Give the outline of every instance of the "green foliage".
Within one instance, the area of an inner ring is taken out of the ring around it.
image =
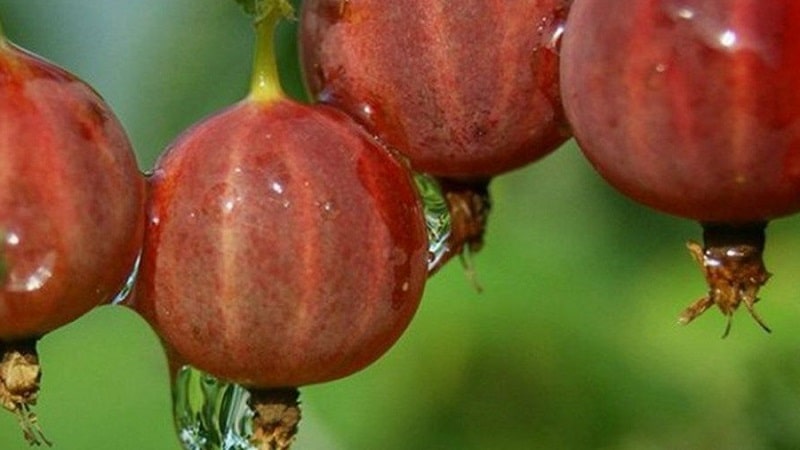
[[[248,15],[255,16],[256,12],[256,4],[257,0],[235,0],[244,10]]]
[[[253,17],[255,21],[261,20],[269,14],[276,12],[283,17],[290,18],[294,16],[294,9],[288,0],[235,0],[244,10],[245,12]]]

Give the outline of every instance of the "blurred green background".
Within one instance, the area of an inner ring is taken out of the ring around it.
[[[742,310],[735,317],[731,336],[720,340],[726,320],[714,309],[686,328],[676,324],[677,313],[705,291],[702,276],[684,248],[684,241],[701,237],[698,225],[640,207],[619,196],[602,182],[571,143],[540,162],[497,179],[490,185],[495,203],[484,250],[474,259],[484,292],[476,293],[456,261],[431,279],[417,317],[399,343],[375,365],[348,379],[302,389],[305,412],[297,450],[442,449],[800,449],[800,282],[800,218],[781,219],[768,227],[767,266],[775,275],[763,291],[758,310],[775,332],[768,336]],[[249,22],[231,0],[139,0],[135,1],[49,0],[0,0],[0,12],[7,34],[15,42],[64,66],[91,83],[112,105],[131,135],[143,170],[151,167],[159,152],[186,126],[243,96],[248,83],[252,45]],[[155,337],[142,320],[125,308],[104,307],[42,339],[40,346],[44,369],[43,390],[37,411],[41,425],[59,450],[179,450],[172,426],[166,364]],[[300,96],[291,25],[282,27],[282,64],[287,91]],[[27,449],[13,415],[3,413],[0,417],[0,450]]]

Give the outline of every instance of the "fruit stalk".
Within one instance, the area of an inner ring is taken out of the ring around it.
[[[281,19],[292,17],[293,10],[290,4],[285,0],[255,0],[252,7],[256,37],[252,79],[249,94],[252,99],[260,101],[269,101],[282,98],[285,96],[280,84],[277,61],[274,46],[274,37],[276,28]],[[247,12],[252,9],[245,6]]]

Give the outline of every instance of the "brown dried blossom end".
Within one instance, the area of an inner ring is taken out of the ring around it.
[[[32,445],[52,445],[45,437],[31,408],[37,401],[40,385],[41,373],[36,346],[36,340],[27,340],[14,343],[0,342],[0,352],[2,356],[0,363],[0,403],[3,407],[16,415],[22,429],[25,439]]]
[[[446,179],[439,179],[443,195],[447,202],[451,220],[451,231],[448,240],[448,251],[434,271],[441,267],[449,260],[455,256],[459,257],[464,267],[468,277],[477,290],[481,290],[476,276],[472,258],[483,247],[484,236],[491,207],[491,201],[488,189],[489,179],[464,182]]]
[[[711,307],[716,305],[728,319],[723,337],[727,336],[730,331],[733,314],[742,303],[756,322],[767,332],[771,331],[760,316],[755,312],[754,305],[759,301],[758,292],[771,276],[763,264],[763,254],[765,239],[765,222],[740,226],[704,224],[704,245],[689,241],[687,246],[694,259],[700,266],[708,285],[708,293],[685,309],[678,319],[680,323],[687,324]]]
[[[285,389],[251,390],[250,405],[255,413],[253,420],[253,436],[252,440],[259,450],[289,450],[295,439],[301,417],[301,411],[299,401],[299,391],[295,388],[287,388]]]

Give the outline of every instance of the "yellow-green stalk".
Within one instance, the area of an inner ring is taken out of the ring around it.
[[[250,86],[249,99],[257,101],[272,101],[285,98],[284,92],[281,86],[278,71],[278,64],[275,52],[275,33],[277,26],[282,19],[292,17],[293,9],[287,0],[255,0],[252,7],[256,35],[252,77]],[[252,10],[246,6],[246,10]]]

